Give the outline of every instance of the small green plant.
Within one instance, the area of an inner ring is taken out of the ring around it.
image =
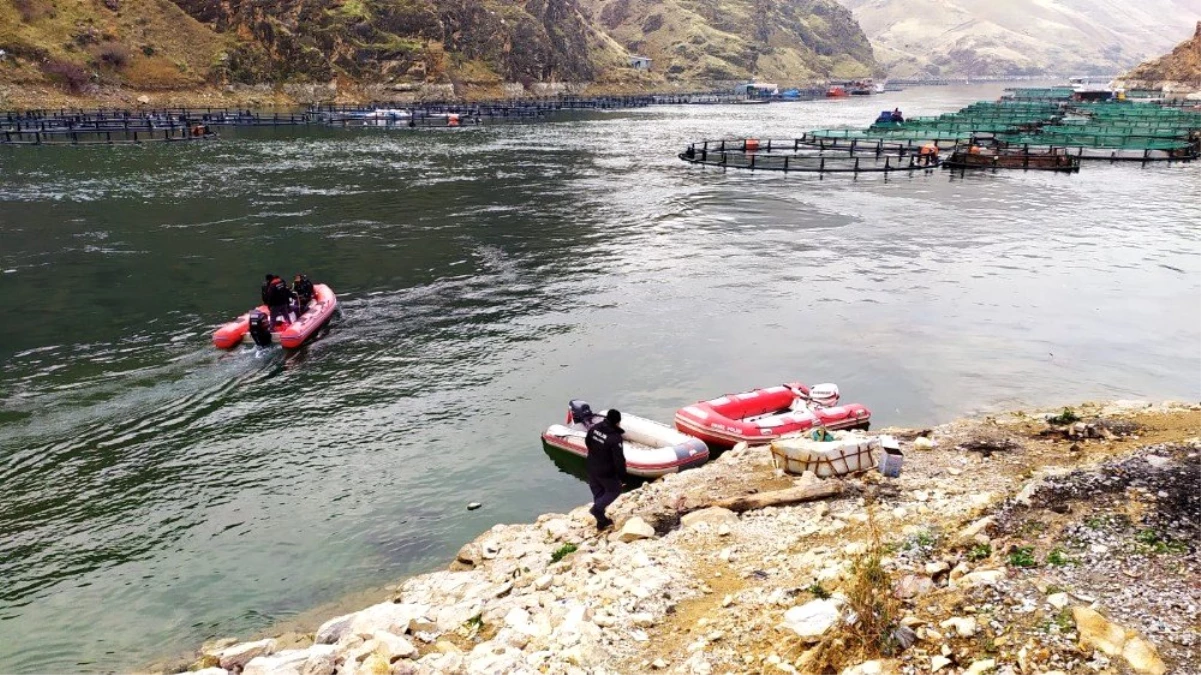
[[[853,652],[886,656],[891,656],[901,650],[894,633],[899,624],[900,612],[899,602],[892,593],[893,580],[890,574],[882,565],[882,551],[878,544],[852,563],[846,603],[860,620],[848,631],[847,642]]]
[[[831,598],[831,593],[823,587],[820,583],[816,581],[809,586],[805,590],[817,598],[825,600]]]
[[[1085,524],[1088,528],[1096,530],[1104,528],[1107,522],[1105,517],[1101,516],[1093,516],[1085,519]]]
[[[907,550],[926,548],[926,549],[936,548],[939,542],[939,537],[938,533],[927,530],[922,530],[908,538],[904,543],[903,548]]]
[[[1049,584],[1046,589],[1046,595],[1053,595],[1059,593],[1065,593],[1069,591],[1070,588],[1056,584]]]
[[[1163,535],[1155,529],[1147,528],[1136,533],[1135,540],[1148,552],[1155,554],[1179,554],[1186,553],[1189,547],[1184,543]]]
[[[972,547],[967,554],[967,557],[969,561],[977,562],[989,558],[992,553],[991,545],[988,543],[978,543]]]
[[[483,626],[482,614],[476,614],[464,622],[464,627],[471,631],[479,631]]]
[[[1037,561],[1033,554],[1034,548],[1031,546],[1015,547],[1010,550],[1008,557],[1008,564],[1013,567],[1024,568],[1032,568],[1037,567]]]
[[[1054,566],[1062,566],[1075,563],[1076,561],[1068,556],[1062,547],[1056,547],[1049,552],[1046,558],[1046,564]]]
[[[1022,524],[1018,529],[1019,534],[1028,535],[1044,532],[1048,528],[1047,524],[1038,520],[1029,520],[1022,523]]]
[[[566,543],[553,552],[551,556],[551,560],[552,564],[560,561],[572,553],[576,552],[578,548],[574,543]]]
[[[1059,415],[1047,417],[1047,422],[1052,425],[1065,426],[1080,421],[1081,418],[1069,407],[1065,407]]]
[[[1053,620],[1055,625],[1059,628],[1060,632],[1066,632],[1071,631],[1075,624],[1072,612],[1070,608],[1065,607],[1057,613]]]

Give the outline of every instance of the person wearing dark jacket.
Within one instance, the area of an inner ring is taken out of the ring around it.
[[[267,274],[262,287],[262,301],[268,306],[272,322],[280,318],[294,322],[295,318],[290,311],[290,304],[295,295],[281,278],[273,274]]]
[[[598,532],[610,527],[614,524],[605,514],[605,510],[621,494],[622,479],[626,474],[626,462],[624,456],[622,437],[624,433],[620,426],[621,414],[618,410],[612,409],[607,412],[604,420],[592,427],[586,435],[585,442],[588,451],[587,463],[589,486],[595,499],[590,511],[596,519]]]
[[[297,274],[294,278],[292,289],[297,299],[298,307],[298,311],[301,315],[307,310],[314,297],[315,293],[314,285],[305,274]]]

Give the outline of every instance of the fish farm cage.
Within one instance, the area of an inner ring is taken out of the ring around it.
[[[607,110],[644,107],[656,103],[653,96],[580,97],[562,96],[553,98],[471,103],[435,102],[382,103],[352,106],[322,105],[299,111],[255,111],[237,108],[186,108],[178,107],[130,110],[109,108],[38,110],[0,113],[0,145],[86,145],[137,144],[150,142],[206,140],[216,138],[215,129],[225,127],[296,127],[303,126],[450,129],[478,125],[486,121],[527,120],[562,111]]]
[[[812,131],[804,135],[803,141],[833,147],[876,143],[891,146],[933,143],[941,150],[983,142],[1024,148],[1028,152],[1063,151],[1079,159],[1092,160],[1147,162],[1166,161],[1188,161],[1201,157],[1201,112],[1142,102],[1100,102],[1086,103],[1009,98],[998,101],[975,103],[956,112],[932,117],[917,117],[902,121],[890,121],[884,115],[867,129],[833,129]],[[1049,90],[1036,90],[1034,98],[1042,99]],[[1065,90],[1053,90],[1057,96]]]
[[[920,154],[920,147],[885,144],[840,145],[836,147],[823,147],[809,144],[801,140],[718,139],[702,141],[690,144],[685,151],[678,155],[680,159],[691,164],[727,169],[734,169],[825,174],[830,173],[854,174],[908,172],[938,169],[937,158]]]

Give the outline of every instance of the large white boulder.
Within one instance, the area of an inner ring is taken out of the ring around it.
[[[1147,675],[1163,675],[1166,671],[1166,665],[1159,656],[1155,646],[1140,636],[1137,632],[1111,622],[1098,612],[1088,607],[1076,606],[1072,610],[1079,634],[1080,646],[1085,649],[1096,649],[1111,657],[1121,655],[1135,672]]]
[[[783,627],[789,629],[806,641],[815,642],[823,635],[839,620],[841,603],[833,599],[816,599],[805,604],[791,608],[784,615]]]
[[[681,519],[681,526],[687,528],[693,528],[703,523],[715,528],[722,524],[732,526],[738,524],[738,516],[731,510],[720,507],[710,507],[686,514]]]
[[[223,669],[230,670],[243,667],[251,660],[257,657],[272,655],[276,650],[276,640],[268,638],[260,641],[242,643],[223,649],[218,656],[219,664]]]
[[[430,606],[410,603],[396,603],[386,602],[369,607],[354,614],[349,626],[345,632],[362,635],[369,635],[377,631],[382,631],[398,635],[403,635],[409,631],[411,623],[424,617],[430,610]]]
[[[300,675],[333,675],[336,665],[336,647],[332,645],[314,645],[308,649],[308,657],[300,669]]]
[[[256,657],[247,662],[242,671],[242,675],[299,675],[303,666],[309,658],[309,650],[297,649],[282,651],[270,656],[262,656]]]
[[[337,643],[347,632],[355,618],[355,614],[346,614],[329,620],[323,623],[316,632],[314,640],[316,644],[324,645]]]
[[[627,543],[643,539],[653,538],[656,534],[654,529],[640,517],[636,516],[627,520],[623,525],[618,535],[618,540]]]

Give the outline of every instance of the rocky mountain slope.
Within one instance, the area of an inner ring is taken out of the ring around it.
[[[655,69],[673,80],[696,81],[738,80],[753,77],[782,82],[795,82],[832,77],[860,77],[870,75],[875,65],[872,47],[850,13],[831,0],[581,0],[589,8],[600,26],[630,51],[654,58]]]
[[[145,90],[256,83],[336,83],[343,88],[366,84],[410,86],[428,84],[466,88],[528,87],[534,82],[587,82],[647,89],[673,82],[699,85],[716,80],[742,79],[757,74],[790,82],[833,75],[866,75],[875,67],[871,47],[848,11],[830,0],[382,0],[3,0],[0,5],[0,83],[49,85],[81,93],[109,85]],[[636,71],[628,61],[632,52],[644,52],[657,60],[651,72]]]
[[[839,0],[853,12],[877,49],[877,57],[894,77],[947,76],[1112,74],[1171,49],[1177,36],[1188,31],[1201,16],[1201,0],[1009,0],[1000,3],[977,0]]]
[[[1156,89],[1201,93],[1201,20],[1199,20],[1193,37],[1177,46],[1171,53],[1140,65],[1121,77],[1123,85],[1129,88]]]

